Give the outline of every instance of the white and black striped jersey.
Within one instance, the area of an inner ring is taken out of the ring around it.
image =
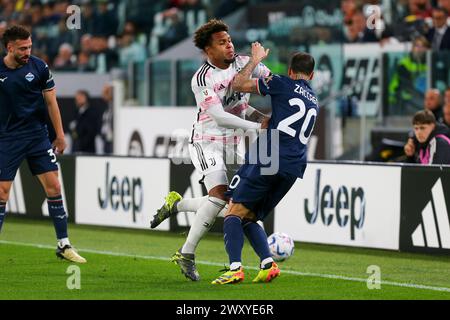
[[[194,75],[191,82],[192,90],[195,96],[198,111],[196,120],[193,126],[191,141],[202,141],[206,140],[213,141],[222,141],[226,143],[237,143],[233,134],[225,128],[219,126],[208,113],[208,109],[215,105],[220,105],[224,111],[244,119],[246,110],[249,107],[248,102],[250,97],[250,93],[242,93],[233,91],[230,85],[237,73],[246,65],[249,60],[248,56],[237,55],[234,62],[226,69],[221,69],[211,64],[208,60],[200,67]],[[270,71],[264,64],[260,63],[255,69],[251,78],[262,78],[269,75]]]

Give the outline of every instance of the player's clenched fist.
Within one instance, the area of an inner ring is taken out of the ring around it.
[[[63,154],[66,147],[66,143],[64,138],[57,138],[53,141],[52,146],[57,154]]]
[[[253,42],[252,45],[251,52],[252,50],[252,57],[254,60],[259,62],[266,58],[268,56],[270,49],[266,49],[258,42]]]

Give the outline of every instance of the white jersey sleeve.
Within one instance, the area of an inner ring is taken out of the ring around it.
[[[203,111],[207,111],[211,107],[215,105],[222,107],[221,101],[219,97],[215,92],[212,84],[202,83],[200,86],[196,84],[192,84],[192,90],[195,96],[196,103],[199,108]]]
[[[224,111],[222,107],[214,106],[209,108],[207,112],[216,122],[219,126],[227,128],[236,129],[240,129],[249,130],[253,129],[257,130],[261,128],[261,124],[242,119],[236,116]]]
[[[251,129],[260,129],[260,124],[242,119],[239,117],[225,111],[219,96],[215,93],[213,84],[210,78],[204,77],[199,81],[202,83],[194,82],[192,84],[192,89],[194,93],[196,101],[198,107],[215,121],[219,127],[235,129],[242,129],[246,130]]]
[[[257,65],[252,74],[252,78],[264,78],[268,77],[271,73],[270,69],[261,62]]]

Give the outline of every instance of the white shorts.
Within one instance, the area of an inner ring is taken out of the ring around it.
[[[192,163],[200,174],[205,177],[205,185],[208,191],[213,187],[219,185],[228,184],[227,176],[232,176],[244,161],[244,146],[242,143],[238,144],[225,144],[221,142],[203,141],[197,141],[189,145],[189,151]],[[221,171],[225,174],[221,174],[217,171]],[[207,179],[209,175],[211,179]]]

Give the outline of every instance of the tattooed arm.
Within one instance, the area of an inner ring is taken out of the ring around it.
[[[258,79],[250,79],[252,72],[261,61],[266,58],[269,52],[269,49],[266,49],[257,42],[252,44],[252,55],[246,66],[236,75],[233,81],[232,86],[233,90],[240,92],[253,93],[259,93],[257,89],[257,83]]]
[[[250,106],[249,105],[246,111],[246,119],[250,121],[261,123],[264,119],[268,117],[268,116],[254,108]]]

